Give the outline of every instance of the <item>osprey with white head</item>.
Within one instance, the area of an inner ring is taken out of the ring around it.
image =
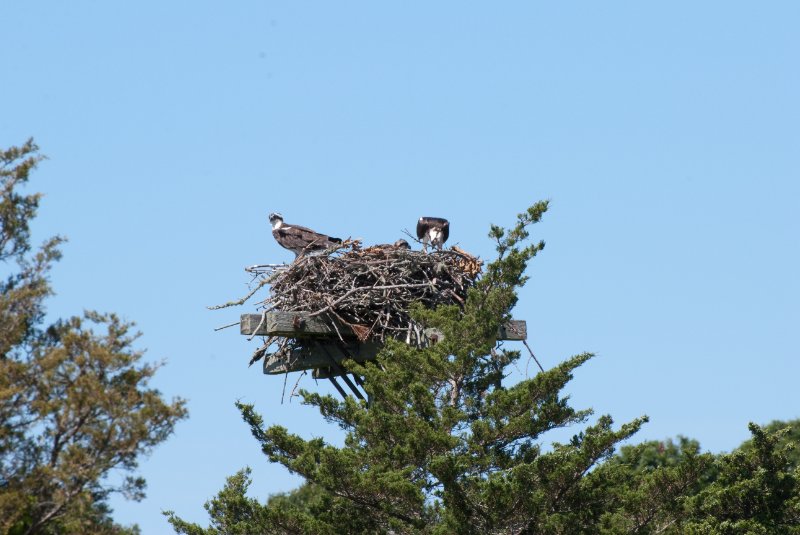
[[[423,244],[423,249],[426,250],[429,243],[440,251],[449,236],[449,221],[443,218],[433,217],[421,217],[417,223],[416,232],[418,239],[422,240]]]
[[[269,213],[269,220],[272,226],[272,232],[273,236],[279,245],[295,253],[296,257],[303,254],[320,254],[331,246],[342,242],[341,238],[336,238],[316,232],[306,227],[284,223],[283,216],[279,213]]]

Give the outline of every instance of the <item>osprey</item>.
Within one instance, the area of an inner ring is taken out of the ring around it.
[[[293,252],[298,256],[306,253],[319,254],[333,245],[342,242],[341,238],[336,238],[321,234],[302,226],[284,223],[283,216],[278,213],[269,213],[269,220],[272,226],[272,234],[279,245]]]
[[[404,239],[399,239],[392,244],[379,244],[369,247],[371,249],[398,250],[410,250],[411,248],[407,241]]]
[[[449,221],[445,219],[436,217],[421,217],[417,224],[416,230],[417,236],[423,243],[423,250],[426,250],[428,243],[440,250],[449,237]]]

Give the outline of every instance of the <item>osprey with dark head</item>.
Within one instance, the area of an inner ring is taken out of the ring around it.
[[[416,232],[418,239],[422,240],[423,244],[423,250],[426,250],[429,243],[440,251],[449,236],[449,221],[443,218],[433,217],[421,217],[417,223]]]
[[[269,220],[272,226],[272,232],[273,236],[279,245],[295,253],[296,257],[303,254],[319,254],[333,245],[343,242],[340,238],[336,238],[316,232],[306,227],[284,223],[283,216],[279,213],[269,213]]]
[[[379,244],[369,247],[371,248],[389,250],[410,250],[411,248],[407,241],[404,239],[399,239],[391,244]]]

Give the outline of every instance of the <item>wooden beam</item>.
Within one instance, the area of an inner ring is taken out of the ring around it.
[[[331,368],[336,371],[337,375],[341,376],[342,379],[356,396],[358,398],[365,401],[365,399],[359,390],[347,376],[347,372],[332,355],[330,351],[322,344],[318,344],[326,354],[331,364]]]
[[[345,344],[345,351],[341,348],[338,341],[321,341],[317,344],[312,344],[312,346],[293,350],[289,356],[285,357],[272,356],[264,359],[263,370],[264,374],[280,374],[291,372],[331,366],[331,356],[338,364],[347,358],[351,358],[357,362],[366,362],[375,358],[382,345],[374,342],[356,343]],[[323,350],[327,349],[328,353]]]
[[[337,330],[320,316],[312,316],[308,313],[298,312],[280,312],[275,311],[266,313],[266,317],[262,314],[242,314],[240,320],[240,331],[242,335],[281,336],[292,338],[325,338],[338,337]],[[498,329],[498,340],[527,340],[527,328],[525,320],[511,320]],[[355,340],[355,336],[351,329],[345,325],[337,325],[338,331],[344,339]],[[438,339],[442,339],[441,334]]]
[[[334,376],[330,376],[332,377],[328,377],[328,378],[340,394],[341,395],[343,399],[347,399],[347,394],[343,389],[338,383]]]
[[[527,339],[527,325],[525,320],[511,320],[499,327],[497,340],[518,341],[522,341]]]
[[[325,367],[321,368],[313,369],[312,376],[313,378],[318,380],[321,379],[326,379],[332,376],[336,377],[339,373],[331,367]]]
[[[359,343],[349,328],[343,326],[339,329],[346,342],[339,341],[336,331],[318,317],[311,317],[306,313],[269,312],[265,318],[260,314],[245,314],[241,316],[241,333],[247,335],[282,336],[305,339],[309,338],[316,339],[316,342],[294,350],[288,356],[273,356],[263,359],[263,370],[264,374],[279,374],[298,371],[324,369],[319,371],[319,377],[342,376],[342,370],[336,367],[348,357],[358,362],[373,361],[383,345],[377,342],[371,341]],[[527,340],[527,323],[523,320],[512,320],[501,326],[498,332],[498,340]],[[426,328],[426,335],[433,343],[443,340],[442,334]]]
[[[281,336],[293,338],[310,337],[337,337],[337,331],[321,316],[312,316],[308,313],[298,312],[273,312],[267,312],[265,319],[263,314],[242,314],[240,320],[240,333],[244,335]],[[356,338],[350,327],[338,325],[339,331],[344,338]]]

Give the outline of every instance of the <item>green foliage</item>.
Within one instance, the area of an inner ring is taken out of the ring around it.
[[[700,452],[699,442],[679,436],[678,442],[649,441],[635,446],[623,446],[620,451],[591,475],[601,489],[609,495],[612,504],[601,516],[600,533],[683,533],[682,522],[685,516],[683,511],[685,498],[698,492],[716,478],[715,455]]]
[[[46,276],[52,264],[61,257],[57,247],[63,240],[58,237],[51,238],[31,255],[29,222],[35,217],[41,194],[22,195],[19,190],[27,183],[30,173],[43,158],[37,154],[38,148],[31,139],[22,146],[0,151],[0,266],[13,262],[14,268],[8,274],[2,272],[6,279],[0,279],[0,357],[16,354],[36,335],[36,326],[40,324],[44,314],[43,301],[51,292]]]
[[[116,491],[132,499],[142,499],[145,481],[134,475],[138,458],[168,437],[177,421],[187,416],[183,400],[166,403],[157,390],[148,388],[148,382],[160,366],[141,363],[142,352],[133,348],[137,334],[130,332],[133,326],[112,315],[89,312],[44,327],[44,301],[51,292],[47,273],[60,256],[57,248],[61,238],[51,238],[36,250],[31,246],[29,224],[36,213],[40,196],[18,193],[41,158],[36,154],[37,148],[30,140],[24,146],[0,152],[0,263],[8,268],[0,301],[0,533],[96,533],[119,534],[138,533],[138,529],[114,525],[106,499]],[[129,475],[114,485],[106,478],[111,472]]]
[[[253,532],[274,533],[314,532],[325,533],[553,533],[592,532],[603,512],[612,505],[591,476],[593,468],[613,453],[615,445],[635,433],[645,420],[641,418],[614,430],[611,418],[605,415],[566,442],[543,450],[542,441],[548,431],[587,423],[592,411],[573,409],[561,392],[577,368],[589,360],[592,354],[580,354],[537,376],[507,385],[510,366],[520,359],[520,352],[498,347],[495,338],[499,326],[509,318],[520,288],[528,279],[524,273],[530,260],[545,246],[543,242],[525,245],[531,225],[540,220],[548,205],[541,201],[519,215],[513,229],[492,226],[490,237],[496,241],[498,258],[488,265],[463,307],[417,308],[412,313],[419,322],[442,331],[445,339],[431,347],[419,350],[399,342],[388,342],[376,361],[357,370],[364,378],[371,405],[349,398],[343,400],[306,391],[301,392],[305,404],[316,406],[325,419],[346,431],[345,446],[336,447],[319,438],[307,440],[279,426],[267,427],[252,405],[237,405],[267,457],[308,481],[302,493],[272,499],[262,507],[248,500],[248,515],[235,517]],[[186,525],[172,513],[169,519],[180,533],[222,533],[219,517],[212,515],[212,528]],[[222,492],[235,489],[235,504],[246,499],[238,478]],[[317,522],[312,532],[302,523]],[[282,525],[274,521],[277,514],[283,515]]]
[[[540,219],[548,204],[539,202],[518,217],[516,226],[509,230],[493,225],[489,236],[496,241],[498,258],[490,263],[463,307],[417,308],[412,313],[417,320],[444,333],[443,340],[430,348],[416,349],[399,342],[388,342],[375,363],[350,368],[363,376],[370,403],[301,391],[303,402],[318,408],[324,419],[347,432],[343,447],[332,446],[322,438],[305,439],[280,426],[267,426],[251,404],[236,404],[268,459],[303,477],[307,483],[292,493],[273,496],[264,505],[246,496],[250,472],[239,472],[206,507],[212,520],[209,528],[184,522],[172,512],[165,513],[176,532],[194,535],[232,533],[450,534],[455,533],[573,534],[797,533],[799,505],[796,464],[790,461],[791,446],[783,446],[789,431],[768,434],[753,425],[754,440],[728,456],[702,453],[697,442],[686,438],[615,448],[639,429],[646,416],[614,429],[609,415],[590,422],[591,410],[574,410],[562,392],[577,368],[593,357],[590,353],[577,355],[549,370],[514,383],[508,381],[509,371],[521,354],[498,346],[494,339],[499,325],[510,317],[529,262],[545,244],[523,245],[529,237],[529,226]],[[547,432],[571,426],[581,429],[567,443],[546,445]]]
[[[800,419],[796,419],[789,421],[773,421],[763,427],[764,431],[771,434],[775,434],[778,438],[778,446],[786,456],[789,466],[793,469],[800,467]],[[743,443],[739,448],[745,451],[750,451],[754,446],[754,440],[751,439]]]
[[[336,534],[342,531],[332,530],[331,526],[349,526],[350,532],[375,533],[379,527],[362,521],[359,509],[347,500],[331,495],[316,485],[307,483],[290,493],[273,495],[265,506],[245,495],[251,482],[249,469],[244,469],[228,479],[225,486],[216,497],[206,503],[204,507],[209,514],[211,526],[206,528],[182,520],[171,511],[164,512],[176,532],[191,535],[234,535],[291,533]]]
[[[753,438],[743,447],[718,459],[719,475],[715,481],[687,502],[690,519],[684,532],[691,534],[768,534],[772,535],[800,533],[800,469],[793,467],[787,455],[794,446],[790,443],[781,443],[788,430],[779,430],[771,433],[752,423],[748,426]]]

